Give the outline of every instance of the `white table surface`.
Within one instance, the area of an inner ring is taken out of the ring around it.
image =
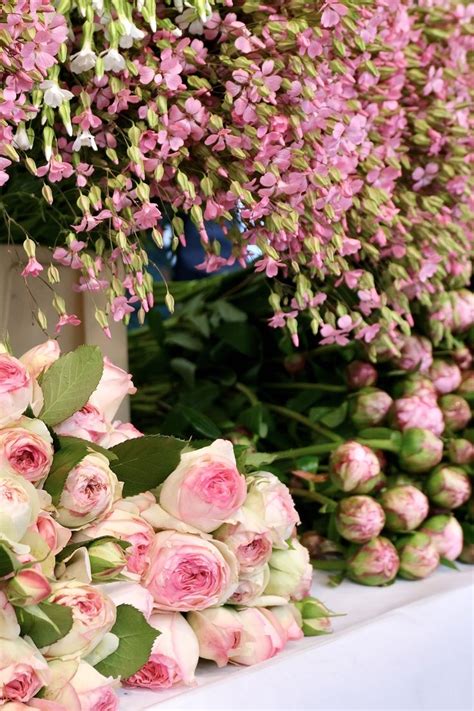
[[[324,574],[316,573],[312,593],[323,601],[334,611],[348,613],[346,617],[333,618],[334,634],[290,643],[280,655],[250,669],[230,665],[220,670],[212,663],[201,663],[198,669],[196,687],[179,686],[163,692],[121,689],[120,711],[165,710],[229,711],[233,709],[287,711],[311,710],[438,711],[471,711],[474,707],[473,673],[474,665],[474,568],[462,565],[459,573],[442,567],[427,580],[415,582],[398,580],[394,585],[384,588],[367,588],[346,581],[336,589],[326,586]]]

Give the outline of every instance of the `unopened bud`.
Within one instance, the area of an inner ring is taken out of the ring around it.
[[[380,501],[385,512],[386,520],[386,525],[389,530],[397,532],[407,532],[416,529],[424,520],[428,514],[429,508],[429,503],[427,497],[417,487],[410,485],[399,485],[385,491],[381,494]]]
[[[392,404],[392,399],[388,394],[378,388],[365,391],[361,391],[353,401],[352,408],[351,418],[354,424],[358,428],[373,427],[382,424],[389,411]]]
[[[386,537],[377,537],[362,546],[348,558],[346,572],[350,579],[361,584],[372,586],[384,585],[392,581],[397,574],[399,567],[399,560],[397,552],[392,543]]]
[[[88,551],[91,568],[92,578],[97,581],[107,581],[118,577],[125,567],[127,562],[125,552],[121,545],[115,541],[110,540],[108,541],[100,541],[89,546]]]
[[[7,589],[7,595],[11,603],[17,606],[23,606],[36,605],[50,595],[52,591],[51,585],[42,573],[34,569],[27,568],[17,572],[14,577],[8,582]]]
[[[377,371],[374,366],[369,363],[361,361],[354,361],[348,365],[346,369],[346,377],[349,388],[354,389],[358,389],[375,385],[377,378]]]
[[[385,519],[385,515],[382,506],[369,496],[350,496],[340,501],[336,510],[335,522],[338,531],[342,537],[349,541],[360,544],[365,543],[378,536],[384,527]]]
[[[332,453],[330,459],[330,470],[329,474],[332,482],[341,490],[347,492],[355,492],[362,485],[377,477],[380,473],[380,466],[376,455],[370,448],[355,441],[349,440],[336,448]]]
[[[440,514],[432,517],[426,520],[421,529],[421,531],[429,535],[439,555],[448,560],[454,561],[461,553],[463,546],[463,531],[458,521],[451,514]]]
[[[400,558],[400,568],[399,573],[401,577],[410,580],[422,579],[431,574],[439,566],[439,555],[428,534],[421,532],[417,532],[402,538],[397,544],[397,548]]]
[[[426,487],[426,491],[432,502],[439,506],[450,509],[458,508],[464,504],[469,498],[471,494],[471,485],[469,477],[461,467],[443,465],[436,468],[430,475],[427,481]]]
[[[447,394],[440,398],[439,405],[442,412],[445,424],[446,430],[450,432],[454,432],[464,429],[468,424],[471,418],[471,410],[468,402],[462,396],[455,394]]]
[[[433,467],[437,465],[441,461],[443,454],[443,441],[429,430],[420,428],[411,428],[404,431],[402,437],[399,455],[400,466],[407,471],[413,473],[417,473],[429,471]]]

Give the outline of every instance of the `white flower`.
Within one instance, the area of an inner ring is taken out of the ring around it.
[[[69,90],[61,89],[55,81],[45,80],[40,84],[40,88],[44,91],[44,103],[51,108],[57,108],[62,105],[64,101],[68,101],[73,98],[73,94]]]
[[[28,136],[27,132],[24,126],[19,126],[16,132],[12,142],[14,147],[26,151],[32,149],[32,142]]]
[[[96,13],[100,16],[103,14],[104,10],[104,0],[92,0],[92,7]]]
[[[105,71],[119,72],[124,70],[126,67],[125,58],[115,49],[111,48],[103,55],[104,67]]]
[[[120,24],[123,26],[124,34],[120,36],[119,43],[120,48],[129,48],[133,46],[133,41],[136,39],[140,40],[145,37],[145,33],[137,28],[135,24],[126,18],[124,17],[120,17]]]
[[[79,73],[87,71],[96,67],[97,57],[89,45],[85,44],[81,51],[72,56],[71,66],[70,67],[72,72]]]
[[[82,131],[76,138],[73,144],[73,151],[79,151],[83,147],[90,147],[96,151],[97,149],[97,145],[94,136],[88,131]]]

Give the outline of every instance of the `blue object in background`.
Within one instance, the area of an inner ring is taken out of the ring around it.
[[[197,229],[190,217],[184,216],[184,229],[186,240],[186,247],[179,246],[176,255],[176,263],[173,270],[173,279],[178,281],[185,280],[201,279],[210,275],[204,270],[196,267],[204,262],[205,252],[201,244],[201,239]],[[221,256],[225,258],[231,256],[232,251],[232,247],[222,228],[218,223],[211,221],[205,221],[205,226],[210,242],[218,241],[221,246]],[[227,266],[212,273],[214,274],[235,271],[242,268],[237,263],[231,266]],[[228,228],[232,227],[232,223],[226,222]]]

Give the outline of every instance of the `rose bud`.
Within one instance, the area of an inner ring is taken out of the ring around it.
[[[287,548],[286,540],[292,535],[295,527],[300,521],[294,502],[288,489],[274,474],[267,472],[257,472],[247,477],[248,493],[244,503],[244,516],[249,514],[261,522],[262,526],[269,531],[274,548]]]
[[[60,346],[56,340],[51,339],[29,350],[21,356],[20,361],[27,369],[31,377],[35,379],[52,365],[60,356]]]
[[[354,361],[348,365],[346,369],[346,379],[349,388],[354,390],[375,385],[378,376],[376,368],[369,363],[362,361]]]
[[[347,576],[352,580],[361,584],[372,586],[384,585],[392,581],[395,577],[399,568],[399,559],[395,547],[387,538],[379,536],[364,544],[354,553],[348,558],[346,570]]]
[[[474,445],[468,440],[460,438],[451,440],[448,445],[448,455],[451,463],[463,465],[472,463],[474,460]]]
[[[169,531],[162,531],[156,534],[149,555],[149,563],[141,582],[153,596],[157,609],[165,611],[188,611],[204,609],[211,606],[223,604],[233,594],[238,582],[238,561],[230,549],[220,541],[211,541],[192,534]]]
[[[17,572],[14,578],[9,580],[6,590],[8,598],[13,605],[20,606],[36,605],[47,598],[52,592],[51,586],[46,577],[40,572],[32,568],[26,568]]]
[[[127,564],[126,554],[124,548],[122,548],[118,542],[110,540],[105,540],[91,543],[88,549],[92,578],[94,582],[104,582],[112,580],[120,575],[125,568]]]
[[[88,403],[70,417],[54,427],[54,430],[58,435],[76,437],[82,439],[98,444],[102,442],[107,436],[108,430],[108,426],[102,413],[95,407]]]
[[[354,492],[357,488],[375,478],[380,474],[380,466],[376,455],[371,449],[355,441],[349,440],[336,448],[332,453],[330,459],[330,470],[329,474],[332,482],[341,490],[347,492]]]
[[[397,548],[400,558],[400,568],[399,573],[401,577],[410,580],[422,579],[431,574],[439,566],[439,555],[429,535],[422,532],[415,532],[397,542]]]
[[[402,431],[410,429],[423,427],[425,430],[429,430],[436,435],[441,435],[444,430],[444,422],[442,412],[435,402],[429,402],[417,396],[411,396],[398,399],[394,401],[392,415],[393,425]]]
[[[26,367],[17,359],[3,352],[0,352],[0,427],[2,428],[19,420],[31,402],[33,393],[33,381]]]
[[[53,592],[47,601],[67,607],[72,610],[73,625],[69,632],[59,640],[41,650],[45,657],[49,659],[60,658],[68,660],[79,656],[85,657],[100,643],[103,638],[112,628],[116,620],[116,607],[110,598],[100,591],[98,587],[75,581],[59,581],[53,585]]]
[[[434,470],[430,475],[426,484],[426,491],[432,502],[439,506],[450,509],[461,507],[471,496],[471,485],[469,477],[462,468],[453,466],[441,465]]]
[[[231,656],[241,645],[243,634],[243,623],[238,612],[232,608],[224,606],[204,609],[198,612],[194,611],[187,614],[187,619],[197,637],[199,644],[199,654],[201,658],[214,661],[218,667],[224,667],[229,661]]]
[[[0,647],[0,677],[1,681],[0,694],[0,706],[9,702],[26,703],[35,696],[42,687],[49,683],[50,673],[47,662],[36,648],[20,637],[13,639],[2,639]]]
[[[474,543],[464,543],[459,559],[462,562],[468,564],[474,564]]]
[[[331,622],[330,618],[337,615],[330,610],[320,601],[313,597],[309,597],[299,602],[295,602],[294,605],[301,615],[302,621],[302,630],[305,636],[316,636],[324,634],[328,634],[332,632]]]
[[[252,525],[252,519],[244,514],[242,522],[235,524],[226,524],[222,526],[213,534],[214,538],[223,542],[233,551],[239,563],[241,572],[250,572],[256,568],[262,566],[269,561],[272,554],[272,540],[270,532],[251,530],[259,525]]]
[[[383,492],[380,498],[381,504],[385,512],[386,520],[386,525],[389,530],[397,532],[407,532],[415,529],[422,523],[428,514],[429,510],[429,503],[427,497],[417,487],[410,485],[400,485],[389,489]]]
[[[57,509],[57,519],[59,523],[69,528],[78,529],[84,528],[89,524],[102,518],[111,510],[114,502],[120,497],[122,485],[109,467],[109,461],[104,455],[94,452],[85,456],[69,473],[66,479]]]
[[[385,520],[385,515],[381,506],[372,498],[368,496],[351,496],[339,502],[336,510],[335,521],[337,530],[345,539],[355,543],[365,543],[379,535],[384,526]]]
[[[231,662],[242,665],[249,666],[259,663],[273,657],[284,647],[286,635],[285,631],[278,621],[277,617],[273,615],[270,609],[255,608],[245,608],[238,613],[242,627],[242,634],[241,643],[236,649],[231,651],[229,658]]]
[[[265,595],[273,595],[290,599],[299,600],[307,595],[311,587],[313,570],[309,560],[309,554],[306,548],[300,544],[301,543],[295,538],[290,540],[289,547],[285,550],[274,550],[269,562],[270,570],[270,579],[265,589]]]
[[[440,398],[439,405],[442,412],[446,428],[448,431],[453,432],[461,430],[465,428],[471,419],[471,410],[468,402],[462,397],[456,394],[448,394]]]
[[[240,575],[237,587],[233,594],[226,603],[229,604],[244,606],[255,606],[258,600],[264,593],[270,580],[270,570],[267,563],[261,567]]]
[[[470,368],[472,364],[473,358],[469,348],[465,347],[460,347],[453,351],[451,355],[453,359],[458,366],[462,370],[466,370]]]
[[[412,336],[403,337],[400,349],[400,356],[394,359],[395,364],[402,370],[409,372],[418,370],[422,373],[427,372],[431,365],[433,360],[432,355],[432,345],[426,337]]]
[[[353,401],[353,407],[351,415],[352,421],[357,428],[371,427],[376,426],[382,423],[389,411],[392,404],[392,399],[388,394],[381,390],[377,389],[373,389],[370,391],[361,391]]]
[[[159,503],[165,511],[180,520],[204,532],[211,532],[230,519],[243,504],[247,493],[246,478],[238,472],[232,443],[223,439],[214,441],[210,446],[182,454],[179,465],[167,478],[161,488]]]
[[[443,441],[429,430],[421,428],[412,428],[404,431],[403,434],[399,454],[399,458],[400,466],[407,471],[413,473],[421,473],[429,470],[441,461],[443,454]]]
[[[311,558],[322,558],[329,557],[340,552],[339,546],[332,541],[322,536],[314,531],[307,531],[300,536],[300,541],[308,550]]]
[[[289,604],[276,606],[272,606],[271,611],[273,615],[279,623],[285,634],[285,642],[301,639],[304,635],[302,630],[303,620],[301,614],[293,602]],[[309,600],[312,598],[307,598],[305,599]]]
[[[143,667],[130,677],[122,681],[126,686],[144,688],[152,690],[167,689],[179,683],[191,685],[195,682],[195,672],[199,659],[199,646],[197,637],[188,621],[179,613],[159,613],[151,616],[149,624],[160,632],[153,645],[149,659]]]
[[[431,380],[424,376],[418,373],[414,373],[405,378],[404,380],[396,385],[394,389],[394,393],[397,398],[416,396],[427,402],[436,404],[437,398],[437,392],[435,387]]]
[[[461,372],[456,364],[449,363],[440,359],[435,359],[429,370],[428,374],[436,390],[440,394],[447,394],[457,389],[461,382]]]
[[[429,535],[440,557],[453,561],[460,555],[463,547],[463,531],[459,523],[454,516],[447,514],[442,514],[431,517],[424,522],[421,531]]]
[[[474,371],[468,370],[463,373],[462,380],[457,392],[467,398],[471,399],[474,392]]]

